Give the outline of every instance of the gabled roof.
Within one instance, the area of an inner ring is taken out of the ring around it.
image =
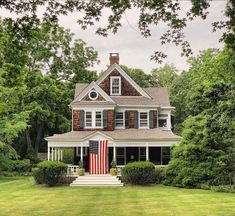
[[[96,82],[98,85],[115,69],[132,85],[141,95],[145,97],[150,98],[150,96],[135,82],[121,67],[117,64],[115,63],[111,65],[102,75]]]
[[[76,85],[76,89],[77,91],[77,88],[82,92],[78,93],[77,95],[75,90],[75,98],[71,103],[70,105],[77,104],[75,103],[81,102],[82,99],[93,89],[94,89],[107,101],[102,101],[104,102],[113,103],[113,104],[115,103],[110,96],[99,87],[96,83],[97,82],[92,81],[89,85]],[[99,101],[83,101],[82,103],[87,102],[89,103],[94,102],[92,103],[101,102]]]

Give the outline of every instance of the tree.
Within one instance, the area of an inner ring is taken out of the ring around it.
[[[165,87],[169,89],[170,89],[171,86],[173,82],[177,76],[177,69],[172,65],[166,64],[162,67],[153,69],[151,72],[151,79],[150,81],[152,86],[161,87]]]
[[[182,73],[172,87],[173,103],[177,103],[176,116],[180,114],[179,120],[187,119],[183,122],[182,139],[179,146],[174,147],[172,154],[173,158],[166,170],[167,179],[165,184],[187,187],[201,187],[202,184],[214,185],[225,184],[232,184],[233,166],[235,156],[235,152],[234,148],[235,144],[235,103],[234,99],[235,95],[235,91],[233,71],[233,60],[229,54],[229,50],[225,49],[224,51],[220,52],[216,50],[209,49],[198,56],[190,60],[191,64],[190,71]],[[184,117],[180,116],[182,112]]]
[[[73,98],[74,87],[76,82],[90,82],[97,77],[96,72],[88,69],[93,63],[97,62],[97,52],[91,47],[87,47],[83,41],[79,40],[73,40],[73,34],[54,23],[45,22],[37,26],[33,26],[25,31],[25,29],[16,29],[12,20],[0,20],[0,70],[4,71],[4,76],[6,80],[3,88],[13,88],[19,82],[23,87],[19,91],[20,98],[15,101],[9,101],[14,108],[14,113],[27,113],[27,120],[19,133],[15,134],[15,140],[9,141],[22,157],[28,157],[33,160],[39,150],[45,150],[46,147],[44,139],[45,136],[68,131],[70,127],[71,114],[68,105]],[[2,131],[8,130],[7,124],[2,124]],[[26,36],[21,38],[22,33]],[[19,98],[15,96],[12,98]]]
[[[18,135],[25,130],[27,126],[29,112],[22,110],[21,103],[26,87],[24,83],[25,76],[23,68],[9,64],[7,64],[2,68],[0,68],[0,172],[2,167],[6,166],[7,161],[11,159],[15,159],[19,157],[18,156],[12,145]]]
[[[150,80],[151,76],[147,74],[142,70],[137,68],[130,68],[126,66],[122,65],[121,66],[121,67],[135,82],[142,87],[150,87]]]
[[[95,25],[103,16],[103,11],[108,9],[111,12],[107,19],[107,26],[103,27],[97,27],[97,33],[106,37],[109,31],[116,33],[122,24],[121,25],[122,18],[126,15],[126,11],[130,9],[135,9],[139,12],[138,23],[138,27],[141,34],[145,37],[151,37],[151,26],[157,26],[162,22],[167,23],[168,29],[160,38],[162,44],[171,43],[182,47],[182,55],[189,56],[192,52],[190,45],[186,39],[183,31],[186,26],[188,21],[193,21],[197,16],[205,20],[208,14],[207,10],[210,6],[210,1],[202,0],[191,0],[192,6],[182,16],[182,7],[180,3],[181,2],[168,0],[160,1],[149,0],[147,1],[123,0],[117,1],[108,1],[104,0],[100,1],[85,1],[87,0],[75,1],[68,0],[62,1],[57,0],[43,1],[39,0],[35,1],[19,1],[9,0],[0,2],[0,6],[10,11],[18,14],[22,14],[22,16],[17,18],[15,23],[17,28],[22,28],[27,29],[32,27],[30,26],[38,25],[41,21],[39,16],[37,16],[38,8],[45,8],[43,19],[48,21],[58,21],[59,15],[66,15],[71,12],[75,12],[78,16],[78,23],[82,29],[86,29],[88,26]],[[222,38],[228,46],[232,49],[234,54],[235,48],[234,44],[235,32],[234,26],[235,18],[234,14],[235,8],[235,2],[232,0],[228,0],[225,14],[228,18],[228,21],[222,21],[213,23],[214,30],[220,28],[225,28],[224,34]],[[157,50],[152,56],[152,59],[161,62],[167,55]]]

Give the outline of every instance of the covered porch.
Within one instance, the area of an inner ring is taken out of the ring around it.
[[[118,140],[111,136],[113,132],[109,132],[109,135],[103,132],[99,131],[88,132],[86,131],[81,132],[69,132],[69,138],[63,134],[47,138],[46,139],[48,142],[48,160],[64,161],[64,157],[63,154],[65,149],[69,148],[73,150],[73,160],[68,166],[71,173],[76,173],[79,166],[81,160],[86,171],[88,171],[89,163],[89,140],[108,140],[108,149],[107,153],[108,157],[108,167],[110,168],[112,163],[116,164],[117,168],[121,169],[124,165],[130,162],[137,161],[148,161],[152,162],[157,166],[166,166],[170,160],[170,147],[178,143],[179,138],[173,139],[168,138],[166,139],[150,139],[147,137],[144,139],[137,139],[133,138],[128,140],[123,140],[121,135]],[[83,138],[78,138],[78,133],[80,137],[82,133],[85,134]]]

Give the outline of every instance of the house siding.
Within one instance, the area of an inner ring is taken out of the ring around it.
[[[99,85],[109,96],[110,94],[110,77],[113,76],[120,76],[121,78],[121,95],[124,96],[141,96],[141,94],[125,79],[115,68]]]
[[[73,130],[75,131],[79,131],[80,129],[80,110],[73,110]]]
[[[92,100],[90,99],[89,94],[89,93],[83,97],[81,101],[94,101]],[[98,96],[98,97],[95,101],[105,101],[105,97],[104,99],[99,93]]]

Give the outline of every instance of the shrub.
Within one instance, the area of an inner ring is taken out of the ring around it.
[[[111,168],[110,171],[110,175],[115,176],[117,175],[117,169],[115,168]]]
[[[58,184],[62,183],[62,179],[65,175],[67,170],[67,165],[61,162],[55,161],[42,161],[44,162],[40,162],[37,166],[37,169],[34,169],[34,176],[35,180],[38,184],[38,182],[45,184],[46,184],[49,186],[54,186]]]
[[[133,163],[129,163],[125,166],[124,167],[121,172],[122,176],[122,180],[126,183],[142,185],[145,185],[154,183],[155,177],[155,171],[154,173],[155,168],[154,164],[150,162],[131,162]]]
[[[43,178],[43,171],[38,168],[39,167],[36,167],[32,168],[33,177],[34,177],[36,183],[39,184],[43,184],[44,183]]]
[[[83,168],[79,168],[77,171],[78,175],[80,176],[84,176],[85,172],[85,169]]]
[[[165,172],[164,168],[158,167],[156,167],[155,170],[155,182],[156,184],[160,184],[164,182],[163,181],[165,180]]]
[[[22,173],[30,172],[32,167],[32,166],[29,159],[25,159],[23,160],[12,160],[11,171],[15,172]]]
[[[217,186],[213,186],[212,185],[211,190],[219,192],[234,193],[235,193],[235,185],[221,185]]]

